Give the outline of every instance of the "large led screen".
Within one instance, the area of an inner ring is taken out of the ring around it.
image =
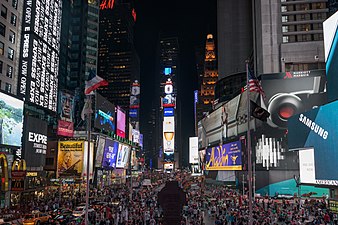
[[[21,140],[23,129],[23,101],[22,101],[4,93],[0,92],[0,144],[4,145],[8,145],[21,147]]]
[[[74,129],[74,108],[75,104],[73,95],[63,91],[60,92],[60,93],[58,109],[59,114],[58,127],[57,134],[63,136],[73,137]]]
[[[198,137],[189,137],[189,163],[195,164],[199,162],[198,147]]]
[[[175,148],[175,118],[173,117],[164,117],[163,124],[163,147],[164,153],[173,153]]]
[[[338,18],[338,12],[336,12],[323,23],[324,46],[325,54],[326,70],[328,82],[328,100],[331,101],[338,99],[338,90],[336,86],[338,82],[337,73],[338,75]]]
[[[308,149],[307,149],[299,151],[299,157],[300,175],[300,179],[301,183],[306,184],[315,184],[315,168],[314,153],[314,149],[312,148]]]
[[[333,185],[338,185],[338,175],[337,171],[338,153],[337,149],[338,137],[337,129],[338,131],[338,101],[336,101],[307,112],[302,113],[293,117],[289,120],[288,131],[288,141],[290,149],[301,148],[307,148],[312,147],[314,148],[315,168],[315,176],[317,184]]]
[[[119,143],[110,139],[106,139],[106,143],[105,144],[103,158],[102,163],[102,167],[108,169],[114,169],[116,165],[116,161],[119,145]]]
[[[115,106],[105,98],[99,94],[97,92],[96,95],[96,101],[95,107],[96,105],[95,116],[94,127],[98,129],[103,130],[107,132],[114,132],[115,134]]]
[[[30,116],[25,117],[24,134],[24,158],[28,167],[38,167],[45,166],[45,159],[47,148],[47,122]]]
[[[164,96],[162,102],[163,100],[162,105],[164,107],[175,107],[176,103],[176,97],[171,94],[166,95]]]
[[[58,161],[57,168],[58,176],[75,176],[80,177],[83,171],[84,159],[84,141],[60,141],[58,145]]]
[[[130,146],[119,143],[118,152],[116,162],[116,168],[127,168],[128,166],[130,150]]]
[[[140,98],[140,85],[138,81],[136,79],[132,84],[131,88],[130,103],[130,108],[132,109],[139,108]]]
[[[23,13],[21,45],[19,70],[18,87],[17,93],[20,98],[24,98],[25,100],[50,110],[55,111],[57,110],[57,96],[58,78],[59,56],[59,51],[60,41],[62,1],[60,0],[43,1],[39,0],[33,1],[24,1]]]
[[[242,156],[241,143],[240,141],[236,141],[219,146],[212,147],[207,149],[205,159],[206,157],[206,170],[242,170]]]
[[[104,137],[100,136],[98,138],[96,151],[95,166],[96,167],[102,167],[102,163],[103,157],[105,146],[106,139]]]
[[[117,107],[117,135],[123,138],[125,138],[126,119],[126,115],[124,111],[119,107]]]

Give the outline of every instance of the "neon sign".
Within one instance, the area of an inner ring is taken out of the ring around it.
[[[114,0],[103,0],[100,5],[100,9],[102,10],[107,9],[113,9],[114,5]]]

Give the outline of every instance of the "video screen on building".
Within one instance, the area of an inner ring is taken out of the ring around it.
[[[45,162],[47,147],[47,122],[30,116],[25,117],[24,136],[24,148],[23,146],[24,152],[24,158],[28,167],[38,167],[45,166]]]
[[[164,153],[173,153],[175,148],[175,117],[164,117],[163,124],[163,147]]]
[[[104,151],[105,148],[106,138],[102,136],[99,136],[98,138],[96,151],[95,166],[96,167],[102,167],[102,163]]]
[[[127,163],[129,162],[130,146],[123,144],[119,143],[117,159],[116,160],[116,168],[127,168],[129,164]]]
[[[125,135],[126,123],[126,115],[123,109],[118,106],[117,109],[117,135],[123,138],[125,138],[126,134]]]
[[[73,137],[74,129],[74,110],[75,104],[73,95],[64,91],[61,91],[60,94],[58,108],[59,119],[58,122],[58,127],[57,134],[62,136]]]
[[[140,85],[138,81],[136,79],[132,84],[131,88],[130,103],[130,109],[137,109],[139,108],[140,100]]]
[[[166,117],[174,116],[174,108],[164,108],[163,111],[163,116]]]
[[[106,141],[104,149],[102,164],[102,167],[107,169],[111,169],[115,168],[116,164],[117,155],[119,146],[119,143],[110,139],[106,139]]]
[[[0,144],[21,147],[21,140],[23,129],[23,101],[6,94],[0,92]]]
[[[176,97],[171,94],[167,94],[169,95],[165,95],[163,98],[163,104],[162,102],[163,107],[175,107],[176,103]]]
[[[98,129],[103,130],[107,132],[114,132],[115,134],[115,105],[110,102],[100,94],[96,93],[95,110],[95,114],[94,127]]]
[[[205,155],[206,161],[206,170],[242,170],[242,153],[241,142],[239,141],[235,141],[237,142],[233,142],[222,145],[209,148],[206,151],[206,157]]]
[[[60,40],[61,22],[62,0],[43,1],[37,0],[35,1],[24,1],[21,43],[20,61],[19,65],[18,86],[17,93],[20,98],[55,112],[57,109],[57,99],[58,77]]]

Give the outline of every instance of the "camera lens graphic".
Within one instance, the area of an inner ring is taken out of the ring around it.
[[[302,111],[303,109],[303,104],[301,98],[293,94],[285,93],[281,93],[283,94],[278,94],[272,97],[269,102],[268,111],[269,111],[271,115],[270,116],[271,122],[272,122],[277,126],[283,128],[287,128],[287,120],[294,115]]]

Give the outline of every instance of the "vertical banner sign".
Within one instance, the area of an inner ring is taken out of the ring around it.
[[[95,167],[100,167],[102,166],[102,162],[104,151],[106,139],[104,137],[100,136],[98,139],[96,154],[95,165]]]
[[[173,153],[174,151],[175,145],[174,140],[175,130],[175,126],[174,117],[164,117],[163,126],[163,147],[164,153]]]
[[[39,167],[45,165],[45,159],[47,148],[47,122],[41,120],[33,117],[28,116],[25,118],[24,131],[24,158],[28,167]]]
[[[56,0],[44,1],[38,0],[30,1],[24,1],[21,44],[18,83],[17,95],[21,98],[32,103],[55,112],[57,109],[57,96],[58,78],[59,56],[62,2],[61,0]]]
[[[102,163],[102,167],[106,169],[115,169],[116,165],[116,161],[119,145],[119,143],[110,139],[106,139],[106,143],[105,144],[103,158]]]
[[[198,90],[195,90],[194,93],[194,118],[195,124],[194,122],[195,126],[195,135],[197,136],[198,131],[197,130],[197,112],[198,96]]]
[[[123,138],[125,138],[126,119],[126,116],[124,111],[119,107],[117,107],[117,135]]]
[[[136,79],[132,84],[131,89],[129,113],[129,121],[131,124],[133,129],[135,129],[139,130],[139,120],[140,94],[140,83]]]
[[[189,163],[193,164],[197,164],[199,162],[198,147],[198,137],[189,137]]]
[[[68,93],[64,92],[60,92],[60,100],[58,110],[59,114],[58,127],[57,134],[63,136],[73,137],[74,129],[74,96]]]

